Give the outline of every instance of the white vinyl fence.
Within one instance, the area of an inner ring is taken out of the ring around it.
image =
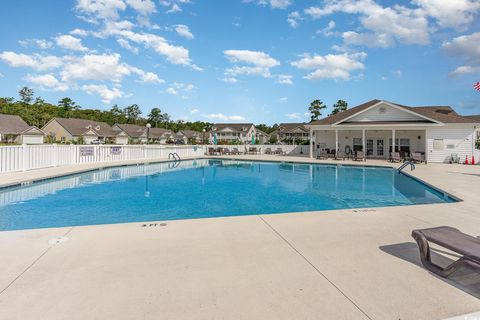
[[[199,157],[204,155],[204,150],[202,146],[190,146],[146,145],[21,145],[19,146],[0,146],[0,173],[32,170],[36,169],[68,165],[92,163],[97,163],[128,160],[155,160],[168,159],[170,153],[177,153],[181,158],[190,157]]]
[[[0,173],[24,171],[68,165],[94,163],[110,162],[130,160],[145,160],[152,161],[164,159],[168,159],[170,153],[177,153],[181,158],[192,157],[199,157],[204,156],[208,148],[226,148],[232,151],[235,147],[240,153],[246,153],[251,147],[255,147],[261,154],[265,154],[268,148],[273,152],[280,148],[289,155],[308,155],[310,146],[286,145],[208,145],[204,146],[184,145],[176,145],[174,146],[166,145],[53,145],[34,145],[0,146]]]

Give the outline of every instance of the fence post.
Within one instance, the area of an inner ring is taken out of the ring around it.
[[[58,153],[57,144],[53,144],[53,166],[56,167],[58,166]]]
[[[27,146],[26,144],[22,144],[22,161],[23,159],[22,166],[22,171],[27,171],[28,162],[27,155],[28,149],[27,151]]]
[[[71,148],[72,158],[71,157],[72,164],[76,164],[77,162],[76,149],[76,145],[71,144],[70,150]]]
[[[144,159],[147,159],[147,147],[148,146],[144,145]]]

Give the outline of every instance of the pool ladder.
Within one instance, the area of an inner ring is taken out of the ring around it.
[[[173,153],[169,153],[168,158],[169,159],[173,158],[176,161],[180,161],[181,159],[179,155],[177,155],[179,154],[175,152]]]
[[[397,170],[399,174],[403,169],[409,165],[410,165],[410,169],[411,171],[415,170],[415,164],[412,160],[404,162]]]

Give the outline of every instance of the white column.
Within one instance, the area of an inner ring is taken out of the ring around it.
[[[335,154],[337,154],[338,150],[338,130],[335,130]]]
[[[395,129],[392,129],[392,152],[395,152]]]
[[[428,163],[428,153],[429,155],[428,144],[427,133],[428,129],[425,129],[425,137],[424,135],[425,143],[425,163]]]
[[[314,129],[310,128],[310,134],[309,132],[310,136],[309,134],[310,140],[310,158],[313,158],[313,130]]]
[[[53,165],[54,167],[58,166],[58,152],[57,145],[55,142],[53,145]]]
[[[366,157],[366,134],[365,129],[362,129],[362,148],[364,156],[364,161]]]
[[[28,153],[27,146],[26,144],[22,144],[22,171],[26,171],[28,166],[29,160],[28,162],[27,153]]]

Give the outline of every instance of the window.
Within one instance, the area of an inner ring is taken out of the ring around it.
[[[434,139],[433,144],[433,149],[436,150],[443,150],[444,148],[444,140],[442,139]]]
[[[362,139],[360,138],[353,138],[353,150],[354,152],[358,151],[362,151],[363,149]]]

